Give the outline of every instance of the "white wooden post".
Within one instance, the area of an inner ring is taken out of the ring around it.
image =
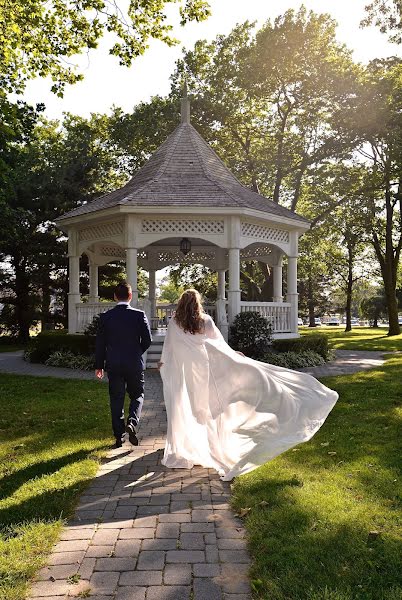
[[[98,288],[98,265],[90,260],[89,263],[89,301],[94,303],[99,301]]]
[[[231,217],[230,222],[230,233],[229,256],[229,278],[228,301],[228,317],[229,325],[231,325],[237,314],[240,313],[241,292],[240,287],[240,247],[241,227],[240,218],[236,217]]]
[[[150,309],[150,315],[151,319],[155,317],[156,315],[156,270],[154,269],[149,269],[149,298],[151,306]],[[151,326],[151,321],[150,324]]]
[[[229,324],[232,324],[235,317],[240,311],[241,292],[240,289],[240,248],[229,248],[229,279],[228,302],[228,312]]]
[[[282,261],[280,264],[272,266],[273,274],[273,302],[283,302],[283,293],[282,286],[283,276]]]
[[[293,256],[294,257],[288,257],[287,287],[287,300],[291,305],[291,329],[292,333],[298,333],[298,304],[297,281],[297,257]]]
[[[218,278],[217,297],[218,299],[222,299],[224,300],[226,296],[225,283],[225,277],[226,271],[221,269],[219,270],[218,271]]]
[[[137,248],[126,248],[126,264],[127,282],[131,285],[132,289],[133,298],[132,299],[132,304],[135,308],[138,304],[138,293],[137,270],[138,266],[137,253]]]
[[[79,263],[80,257],[78,251],[78,236],[77,231],[73,230],[68,231],[69,237],[68,244],[69,266],[69,281],[68,304],[68,330],[71,335],[77,332],[77,313],[76,304],[80,301],[79,280],[80,274]]]

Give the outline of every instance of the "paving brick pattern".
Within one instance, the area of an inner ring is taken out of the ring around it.
[[[92,600],[249,600],[251,596],[248,580],[249,560],[241,521],[234,516],[229,507],[230,484],[221,482],[215,471],[196,467],[190,470],[170,470],[161,465],[166,431],[166,415],[163,404],[161,380],[158,373],[146,372],[146,396],[139,435],[141,445],[134,449],[128,442],[120,449],[111,451],[101,465],[96,477],[81,497],[74,518],[63,531],[59,542],[55,545],[47,566],[40,571],[31,589],[31,600],[59,600],[74,597],[88,597]]]

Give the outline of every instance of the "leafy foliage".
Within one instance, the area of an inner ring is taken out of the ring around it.
[[[61,331],[41,333],[31,340],[25,357],[31,362],[36,363],[44,363],[54,352],[69,352],[76,356],[77,355],[91,356],[94,352],[95,340],[93,336],[73,335],[67,335],[66,330]]]
[[[119,58],[120,64],[128,67],[136,57],[144,53],[151,39],[159,39],[170,46],[178,42],[171,35],[172,26],[167,21],[166,4],[178,2],[182,24],[195,20],[200,21],[205,19],[210,15],[208,3],[204,0],[130,0],[126,11],[123,3],[110,0],[81,0],[77,2],[72,0],[14,0],[10,2],[3,0],[0,3],[0,20],[2,24],[0,35],[0,87],[9,91],[21,92],[27,80],[36,76],[44,77],[49,76],[53,79],[52,90],[62,97],[65,84],[71,84],[83,79],[83,75],[70,65],[66,59],[97,47],[100,40],[106,33],[113,34],[108,38],[113,40],[108,53]]]
[[[233,323],[230,328],[229,337],[229,343],[235,350],[243,352],[248,357],[256,359],[261,359],[266,353],[272,341],[272,332],[271,327],[267,319],[258,313],[254,312],[245,312],[236,315]]]
[[[402,0],[372,0],[366,7],[367,15],[362,22],[363,27],[373,24],[380,28],[381,33],[388,33],[390,41],[398,44],[402,43]]]
[[[272,349],[276,352],[282,353],[289,352],[296,352],[296,353],[308,351],[312,351],[322,356],[325,361],[328,360],[330,351],[328,337],[324,334],[317,334],[315,333],[310,335],[292,339],[275,339],[272,343]]]
[[[79,370],[91,370],[95,368],[95,362],[94,355],[89,356],[78,354],[74,354],[68,350],[61,350],[59,351],[52,352],[45,362],[45,365],[49,366],[58,367],[62,367],[74,369]]]
[[[95,315],[91,323],[89,323],[86,327],[84,331],[84,335],[89,336],[96,336],[99,327],[100,321],[100,315]]]
[[[326,363],[325,360],[320,354],[311,350],[302,350],[297,352],[291,351],[280,353],[271,352],[266,354],[264,357],[264,362],[278,366],[291,369],[295,369],[318,366]]]

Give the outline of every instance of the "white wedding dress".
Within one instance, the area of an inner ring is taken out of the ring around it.
[[[322,425],[338,398],[338,394],[323,385],[312,376],[247,358],[236,353],[225,341],[211,318],[205,314],[205,332],[201,334],[185,333],[172,318],[169,324],[163,348],[161,373],[167,414],[168,428],[163,463],[166,467],[191,469],[194,465],[217,469],[223,480],[229,481],[235,476],[249,472],[299,443],[309,440]]]

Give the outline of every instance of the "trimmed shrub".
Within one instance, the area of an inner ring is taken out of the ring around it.
[[[230,328],[229,337],[230,344],[234,349],[242,352],[247,356],[254,359],[261,359],[267,352],[272,340],[272,333],[271,326],[268,320],[257,312],[243,312],[236,316],[233,323]]]
[[[100,315],[95,315],[91,323],[88,324],[84,331],[84,335],[89,336],[96,336],[96,335],[98,331],[100,320]]]
[[[298,353],[310,350],[322,356],[325,361],[329,360],[330,352],[328,338],[325,334],[315,334],[313,335],[303,336],[299,338],[291,339],[277,339],[272,342],[272,349],[276,352],[280,353],[289,352],[293,352]]]
[[[95,368],[95,363],[94,356],[75,355],[70,351],[57,351],[53,352],[45,362],[46,366],[61,367],[82,370],[91,370]]]
[[[319,354],[310,350],[298,352],[268,353],[264,356],[264,362],[269,363],[274,365],[291,369],[295,369],[307,367],[312,367],[325,364],[324,358]]]
[[[43,363],[54,353],[58,351],[68,351],[75,355],[91,356],[94,352],[95,344],[95,340],[94,336],[89,336],[74,334],[68,335],[65,329],[60,331],[44,332],[32,339],[25,355],[26,359],[34,363]]]

